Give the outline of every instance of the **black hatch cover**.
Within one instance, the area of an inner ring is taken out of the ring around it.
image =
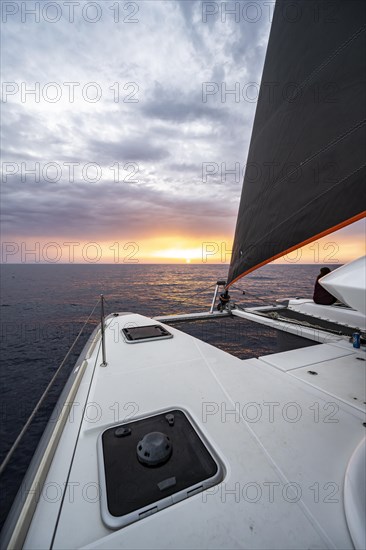
[[[155,512],[217,483],[222,479],[222,469],[198,434],[191,421],[182,410],[170,410],[157,415],[108,428],[102,435],[101,439],[103,463],[103,469],[106,493],[105,503],[107,508],[102,515],[107,524],[112,527],[122,526],[145,516],[139,512],[149,507]],[[117,522],[112,519],[125,517],[125,521]]]

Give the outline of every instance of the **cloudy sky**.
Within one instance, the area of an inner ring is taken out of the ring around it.
[[[3,73],[2,96],[2,160],[3,262],[35,261],[120,261],[132,259],[142,262],[202,262],[202,248],[208,261],[229,261],[242,181],[273,10],[274,2],[240,2],[240,14],[226,13],[234,3],[181,0],[34,2],[2,1],[2,57]],[[340,262],[361,254],[364,225],[359,223],[321,240],[317,252],[326,257],[329,242],[335,243]],[[301,261],[316,260],[314,248],[303,251]]]

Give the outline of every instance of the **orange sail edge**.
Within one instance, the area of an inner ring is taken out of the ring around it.
[[[366,217],[366,209],[360,213],[340,223],[309,238],[283,251],[252,267],[241,274],[229,283],[227,284],[226,289],[227,289],[236,282],[243,277],[265,265],[295,250],[327,235],[345,227],[349,225]]]

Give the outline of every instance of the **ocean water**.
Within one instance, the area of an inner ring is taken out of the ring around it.
[[[3,459],[100,296],[103,292],[106,299],[106,313],[129,311],[151,316],[190,312],[207,311],[211,303],[216,280],[227,278],[228,265],[96,265],[1,265],[1,359],[0,382],[1,405],[0,460]],[[267,265],[238,282],[230,292],[232,299],[241,306],[268,305],[280,297],[311,297],[315,279],[319,271],[319,265],[288,265]],[[275,330],[237,319],[216,320],[175,324],[175,327],[218,347],[242,359],[277,352],[277,342]],[[71,370],[88,337],[99,320],[99,307],[95,313],[71,355],[56,383],[0,481],[1,497],[1,523],[3,522],[49,417]]]

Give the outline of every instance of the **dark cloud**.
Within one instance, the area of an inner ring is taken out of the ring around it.
[[[201,165],[194,164],[180,163],[182,164],[177,163],[173,163],[169,165],[169,169],[174,170],[172,171],[195,173],[200,173],[202,169]]]
[[[262,21],[253,26],[222,23],[219,17],[212,17],[206,24],[202,17],[202,2],[198,0],[167,1],[141,2],[136,25],[114,24],[113,11],[103,6],[103,16],[100,22],[91,25],[80,18],[81,7],[75,7],[75,22],[71,24],[66,19],[54,24],[45,22],[24,24],[15,18],[4,25],[4,81],[24,83],[31,88],[36,83],[58,82],[61,87],[66,82],[78,82],[75,103],[66,99],[54,104],[42,100],[36,104],[31,97],[22,103],[19,94],[3,104],[3,162],[26,163],[26,169],[31,169],[36,161],[42,166],[56,161],[63,168],[62,179],[53,183],[42,174],[37,182],[30,176],[21,181],[19,172],[3,184],[2,199],[4,235],[22,237],[60,236],[70,239],[102,240],[122,237],[135,241],[154,235],[191,235],[233,233],[241,185],[229,177],[223,184],[219,173],[202,182],[202,163],[211,162],[231,168],[235,162],[245,163],[255,105],[222,100],[220,93],[204,101],[202,95],[203,82],[226,83],[229,89],[239,78],[255,80],[261,69],[269,25]],[[74,184],[69,182],[63,163],[97,163],[103,170],[103,178],[97,183],[83,180],[78,169]],[[125,181],[114,183],[110,167],[115,163],[137,163],[139,170],[136,184]],[[84,83],[96,81],[103,91],[102,99],[94,104],[79,96]],[[124,87],[130,81],[136,84],[138,102],[132,103],[125,100],[132,87]],[[116,90],[116,82],[120,88],[117,100],[110,89]]]
[[[93,154],[93,158],[97,157],[103,159],[103,162],[134,161],[159,161],[169,157],[169,151],[165,148],[156,144],[151,143],[148,138],[141,137],[140,139],[126,138],[122,139],[117,142],[109,142],[93,139],[88,141],[87,146],[88,150]]]
[[[195,237],[204,230],[204,234],[215,234],[233,229],[235,208],[222,216],[222,204],[219,193],[211,187],[211,197],[203,194],[201,199],[189,196],[183,197],[173,193],[169,194],[149,187],[122,183],[59,185],[34,184],[32,191],[23,187],[18,180],[18,193],[10,193],[3,208],[3,234],[20,237],[31,234],[38,237],[47,235],[54,236],[60,235],[64,238],[87,239],[87,240],[113,238],[120,234],[135,240],[158,235],[160,230],[163,234],[175,234],[179,232]],[[148,222],[149,232],[145,231]],[[12,188],[17,183],[13,181]],[[202,191],[206,187],[202,184]]]
[[[179,90],[164,87],[160,83],[156,83],[155,88],[149,99],[142,108],[143,114],[148,117],[177,123],[188,122],[199,120],[228,121],[230,118],[230,112],[225,106],[219,105],[212,106],[202,101],[202,84],[195,95],[186,96]]]
[[[198,54],[205,50],[205,44],[202,35],[202,29],[203,25],[208,26],[203,22],[202,15],[202,0],[178,0],[177,5],[182,14],[185,24],[185,29],[190,39],[190,42]]]

